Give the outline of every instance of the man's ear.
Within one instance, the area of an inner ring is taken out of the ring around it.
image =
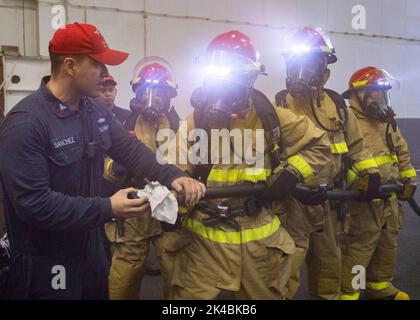
[[[76,59],[75,59],[71,57],[66,57],[63,61],[63,70],[68,74],[73,77],[75,74],[75,70],[77,62]]]
[[[322,86],[323,86],[327,83],[329,79],[331,74],[331,70],[327,68],[324,73],[323,77],[323,81]]]

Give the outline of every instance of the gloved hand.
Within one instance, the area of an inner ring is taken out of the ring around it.
[[[402,201],[407,201],[413,198],[417,188],[417,186],[414,181],[409,183],[405,183],[403,186],[403,190],[398,194],[398,199]]]
[[[352,189],[354,189],[362,191],[362,195],[356,200],[361,201],[371,201],[379,194],[380,190],[380,175],[376,173],[372,173],[374,174],[367,174],[362,176],[352,185]]]
[[[309,206],[315,206],[323,204],[327,199],[327,194],[325,189],[317,189],[319,190],[315,190],[309,195],[304,196],[300,195],[295,195],[295,198],[303,204]]]
[[[269,177],[267,183],[267,188],[263,195],[262,194],[263,199],[271,201],[278,200],[282,200],[286,195],[290,193],[295,189],[298,182],[298,178],[291,172],[287,170],[284,170],[279,173]]]

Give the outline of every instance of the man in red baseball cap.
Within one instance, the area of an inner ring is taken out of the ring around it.
[[[99,95],[101,87],[101,71],[106,70],[105,65],[118,65],[124,62],[128,58],[128,53],[123,52],[110,49],[102,35],[95,26],[88,24],[84,24],[74,23],[63,27],[57,30],[50,43],[49,48],[52,71],[52,80],[49,85],[55,85],[60,78],[60,87],[69,87],[68,89],[82,96],[88,96],[95,97]]]
[[[138,177],[156,181],[179,192],[185,192],[185,204],[193,207],[205,193],[205,187],[174,166],[158,163],[155,155],[141,142],[130,136],[111,112],[97,99],[101,86],[106,64],[115,65],[121,63],[127,58],[127,54],[110,49],[99,31],[93,25],[74,23],[58,30],[50,43],[52,75],[43,79],[39,89],[22,100],[10,111],[0,127],[0,185],[4,186],[4,205],[11,250],[8,297],[14,299],[108,299],[108,267],[102,234],[104,223],[117,219],[131,218],[150,213],[147,198],[129,199],[128,193],[138,191],[132,188],[121,190],[108,198],[101,197],[101,180],[104,156],[108,155]]]

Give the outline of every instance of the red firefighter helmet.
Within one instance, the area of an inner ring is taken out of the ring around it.
[[[248,36],[244,34],[239,31],[234,30],[227,32],[223,33],[216,37],[211,41],[207,47],[206,52],[207,54],[212,55],[219,51],[220,52],[225,52],[242,56],[246,58],[256,64],[258,63],[259,55],[255,46],[252,41]]]
[[[356,90],[364,90],[370,88],[388,90],[394,87],[399,87],[399,82],[389,74],[386,70],[377,68],[375,67],[369,66],[361,69],[355,72],[351,77],[349,81],[349,89],[342,94],[346,99],[350,98],[352,92]]]
[[[327,60],[327,63],[330,64],[337,62],[337,58],[335,54],[335,50],[328,36],[320,31],[314,29],[309,27],[301,27],[294,33],[290,40],[290,48],[286,52],[286,56],[294,55],[299,54],[308,54],[317,53],[324,54]]]
[[[140,86],[163,86],[168,90],[170,99],[177,96],[177,85],[175,82],[173,73],[170,64],[165,60],[159,57],[151,56],[152,57],[147,57],[141,60],[136,66],[133,73],[133,77],[130,83],[132,87],[133,92],[136,92]]]
[[[264,72],[264,68],[259,61],[259,54],[254,44],[250,38],[240,31],[233,30],[221,34],[215,37],[209,44],[206,49],[205,53],[198,58],[198,62],[207,68],[205,72],[228,78],[232,75],[237,75],[241,73],[248,73],[257,75]]]

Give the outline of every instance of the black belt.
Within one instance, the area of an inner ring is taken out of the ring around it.
[[[244,201],[244,205],[240,207],[231,207],[224,203],[220,203],[219,205],[215,206],[210,205],[208,202],[202,201],[194,207],[209,216],[202,221],[205,226],[213,227],[220,223],[227,225],[235,230],[240,231],[241,228],[239,224],[235,219],[236,217],[243,216],[257,216],[261,211],[263,205],[261,201],[255,198],[250,198]]]

